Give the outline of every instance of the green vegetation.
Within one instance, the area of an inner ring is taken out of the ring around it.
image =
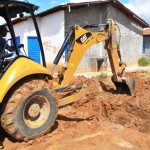
[[[138,62],[139,66],[146,66],[150,65],[150,60],[146,58],[143,58],[143,57],[139,59]]]
[[[97,76],[98,81],[99,80],[103,80],[107,78],[108,77],[107,73],[101,73],[101,74]]]

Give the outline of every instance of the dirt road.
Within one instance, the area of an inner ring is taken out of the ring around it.
[[[128,149],[139,150],[150,150],[150,77],[148,73],[144,72],[128,73],[128,76],[131,76],[135,78],[137,83],[135,92],[134,96],[120,95],[115,93],[114,86],[110,80],[111,79],[102,80],[98,80],[94,78],[88,79],[81,77],[77,77],[73,80],[72,84],[79,81],[85,83],[85,89],[80,98],[80,101],[73,104],[59,109],[59,114],[55,125],[50,132],[46,135],[37,139],[26,142],[18,142],[12,139],[3,132],[5,131],[1,131],[0,140],[1,144],[3,145],[3,149],[8,150],[61,150],[61,149],[68,150],[112,150],[124,150]]]

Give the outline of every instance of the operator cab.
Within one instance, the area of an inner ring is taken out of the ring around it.
[[[41,39],[40,34],[37,23],[35,18],[34,11],[38,9],[38,6],[34,5],[30,3],[16,0],[0,0],[0,25],[4,25],[7,28],[9,32],[8,32],[6,37],[4,37],[6,40],[6,44],[10,45],[8,46],[13,46],[14,50],[13,53],[11,53],[5,49],[5,47],[1,50],[2,52],[0,55],[0,73],[5,72],[5,71],[8,67],[8,65],[5,65],[5,60],[11,59],[10,60],[10,61],[9,65],[18,58],[21,57],[27,57],[27,52],[23,49],[18,46],[21,44],[20,41],[17,40],[18,36],[23,35],[24,31],[19,30],[17,26],[14,29],[14,24],[15,26],[18,22],[22,22],[28,19],[30,19],[33,21],[34,29],[33,29],[35,32],[39,43],[40,51],[41,49],[42,63],[45,68],[46,66],[44,55],[44,52]],[[23,29],[26,30],[28,29]],[[8,64],[7,62],[6,64]],[[11,58],[10,57],[11,55]]]

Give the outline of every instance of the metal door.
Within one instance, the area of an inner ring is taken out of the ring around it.
[[[32,59],[38,63],[40,64],[40,48],[39,44],[38,39],[37,37],[28,37],[28,57]]]

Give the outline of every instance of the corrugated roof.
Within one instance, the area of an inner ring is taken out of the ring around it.
[[[150,36],[150,28],[145,29],[143,31],[143,35],[146,36]]]
[[[103,4],[110,4],[122,12],[127,16],[136,22],[144,28],[150,27],[149,26],[149,24],[142,19],[130,10],[127,8],[117,0],[105,0],[101,1],[102,0],[98,1],[87,2],[77,3],[69,3],[62,5],[57,6],[42,12],[36,15],[37,16],[43,17],[49,14],[62,10],[70,9],[74,9],[82,7],[86,7],[88,5]]]
[[[81,8],[82,7],[86,7],[88,5],[101,4],[105,4],[114,2],[114,0],[107,0],[103,1],[105,0],[101,1],[102,0],[98,1],[87,2],[73,3],[65,3],[67,4],[57,6],[42,12],[38,14],[36,14],[42,17],[47,15],[51,13],[58,12],[56,11],[64,10],[68,9],[69,11],[69,7],[71,9]]]
[[[36,16],[43,17],[50,14],[54,13],[61,10],[71,9],[75,9],[83,7],[87,7],[88,5],[103,4],[110,4],[119,10],[123,13],[128,17],[135,21],[136,22],[144,28],[148,28],[149,26],[149,24],[130,10],[127,8],[117,0],[105,0],[101,1],[101,0],[99,1],[86,2],[80,3],[65,3],[67,4],[57,6],[47,10],[40,13],[36,14]],[[24,20],[18,19],[11,21],[16,24]],[[29,18],[28,16],[27,18]]]

